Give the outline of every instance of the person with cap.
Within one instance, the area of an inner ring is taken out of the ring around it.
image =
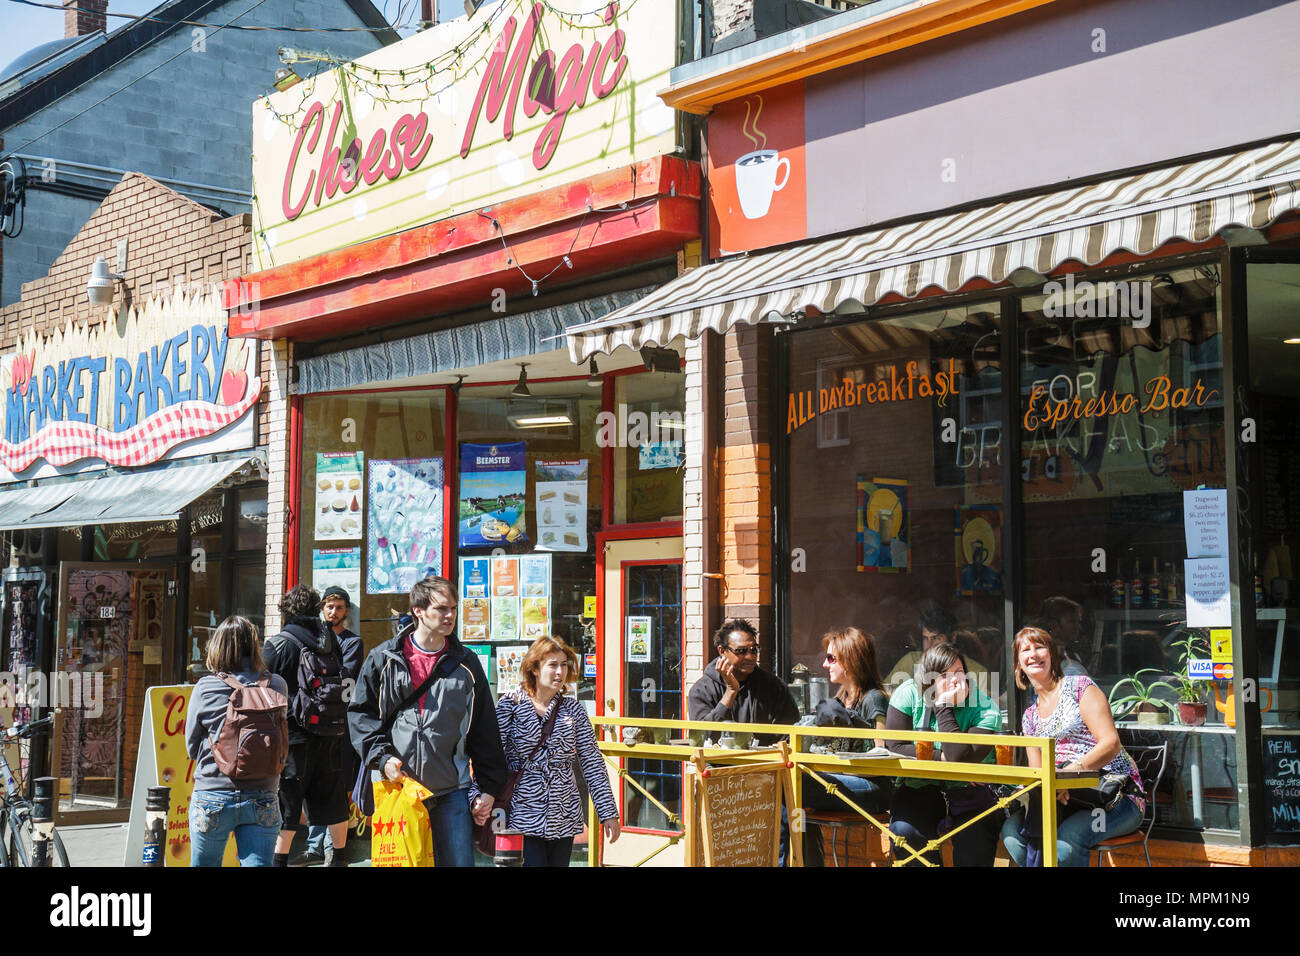
[[[355,684],[364,659],[364,646],[360,636],[347,627],[352,605],[347,590],[338,586],[329,586],[322,593],[321,618],[334,634],[342,654],[344,676]],[[323,864],[325,860],[327,847],[333,849],[332,841],[328,841],[328,826],[309,826],[306,852],[292,861],[297,865]],[[350,744],[341,748],[342,782],[349,789],[357,773],[357,756]]]

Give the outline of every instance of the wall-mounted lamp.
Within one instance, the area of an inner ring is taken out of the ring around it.
[[[464,375],[457,375],[454,383],[449,386],[450,391],[457,396],[460,394],[464,381],[468,377]]]
[[[603,383],[598,370],[596,360],[593,355],[589,361],[589,376],[586,382],[587,386],[593,388],[600,388]]]
[[[302,78],[298,73],[286,64],[275,71],[273,83],[275,89],[282,92],[291,88],[301,82]]]
[[[682,374],[681,355],[674,349],[646,346],[640,349],[640,354],[647,370]]]
[[[110,305],[113,301],[115,292],[115,282],[124,280],[124,276],[109,271],[108,264],[101,258],[97,258],[92,266],[91,276],[87,284],[87,292],[90,303],[96,306]]]
[[[526,367],[528,363],[520,363],[521,371],[518,382],[514,389],[509,394],[513,397],[530,397],[531,394],[527,385],[527,380]]]

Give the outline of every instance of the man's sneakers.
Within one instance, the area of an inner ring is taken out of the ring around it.
[[[324,852],[320,849],[312,848],[308,848],[294,855],[289,862],[290,866],[297,867],[321,865],[326,862]]]

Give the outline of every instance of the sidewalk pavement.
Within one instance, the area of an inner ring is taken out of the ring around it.
[[[126,823],[71,826],[59,826],[58,830],[67,851],[70,865],[74,867],[121,867],[127,841],[128,828]]]

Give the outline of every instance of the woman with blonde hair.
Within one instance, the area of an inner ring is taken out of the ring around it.
[[[603,836],[612,844],[621,833],[618,811],[590,720],[577,698],[564,695],[567,684],[579,675],[576,652],[558,637],[550,636],[537,639],[528,649],[520,668],[521,685],[518,691],[501,697],[497,705],[497,718],[509,771],[505,793],[497,803],[508,803],[505,828],[523,833],[523,866],[568,867],[574,839],[584,828],[583,810],[574,770],[576,760],[602,825]],[[601,839],[597,833],[588,838]]]
[[[836,696],[820,702],[812,720],[816,726],[885,729],[889,701],[880,672],[873,638],[856,627],[850,626],[828,631],[821,640],[825,653],[823,664],[831,683],[840,685]],[[844,774],[825,774],[827,778],[850,799],[867,812],[878,813],[888,809],[893,792],[891,779]],[[846,810],[849,805],[815,781],[809,780],[803,791],[803,805],[807,810]],[[871,749],[872,744],[883,746],[884,740],[837,738],[825,745],[834,752],[859,752]],[[806,865],[816,865],[822,857],[818,840],[819,828],[813,827],[808,832],[810,839],[805,842]]]
[[[229,836],[233,831],[241,866],[270,866],[282,822],[278,798],[280,776],[288,752],[287,687],[284,679],[265,670],[257,627],[244,617],[230,616],[220,624],[207,643],[205,665],[211,673],[200,678],[192,692],[186,722],[187,753],[194,761],[194,788],[189,807],[191,867],[220,866]],[[222,731],[232,711],[239,723],[235,732],[223,737]]]

